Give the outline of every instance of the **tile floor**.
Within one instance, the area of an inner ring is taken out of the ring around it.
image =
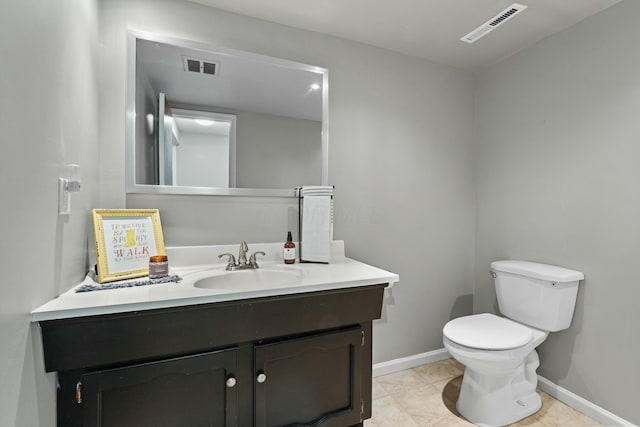
[[[373,418],[364,422],[365,427],[412,427],[416,426],[443,427],[451,427],[474,426],[458,415],[455,406],[459,392],[464,367],[452,358],[442,361],[379,377],[373,378]],[[577,427],[596,426],[600,424],[541,391],[543,405],[541,411],[511,426],[563,427],[573,426]]]

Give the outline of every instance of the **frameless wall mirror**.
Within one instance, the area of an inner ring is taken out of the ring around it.
[[[303,185],[328,185],[328,71],[324,68],[246,52],[211,47],[200,43],[131,31],[129,35],[128,80],[126,137],[127,143],[126,192],[138,193],[264,196],[295,196],[294,188]]]

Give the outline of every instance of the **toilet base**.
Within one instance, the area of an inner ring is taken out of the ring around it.
[[[477,425],[491,427],[505,426],[532,415],[542,407],[541,397],[536,393],[537,379],[536,370],[539,365],[539,359],[537,353],[534,349],[516,370],[510,373],[479,372],[468,366],[466,367],[456,408],[464,418]]]

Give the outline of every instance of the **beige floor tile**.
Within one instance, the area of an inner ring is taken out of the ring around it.
[[[539,392],[542,398],[543,405],[540,411],[532,416],[531,418],[538,420],[547,426],[552,427],[559,426],[566,427],[589,427],[601,425],[580,412],[557,400],[544,392]]]
[[[475,425],[463,419],[452,414],[448,414],[448,415],[437,420],[428,425],[431,427],[468,427]]]
[[[450,357],[449,362],[452,364],[462,371],[464,371],[465,367],[464,365],[455,359]]]
[[[385,390],[380,384],[375,377],[374,379],[373,377],[372,384],[372,399],[376,399],[388,395],[388,394]]]
[[[457,410],[456,405],[459,395],[463,376],[461,375],[445,383],[441,391],[442,401],[446,408],[453,414],[458,417],[462,418]]]
[[[516,423],[509,425],[512,427],[553,427],[545,423],[540,419],[535,419],[531,417],[529,417]],[[558,427],[560,426],[555,426]]]
[[[378,397],[373,400],[373,419],[365,422],[365,427],[411,427],[415,426],[436,427],[468,427],[474,425],[463,419],[457,412],[456,405],[463,376],[464,367],[453,359],[447,360],[380,377],[374,378],[374,395]],[[558,401],[544,392],[539,391],[543,402],[542,409],[535,414],[510,426],[512,427],[591,427],[600,425],[583,414]]]
[[[452,380],[450,379],[446,379],[448,380],[444,380],[432,383],[431,385],[432,385],[441,392],[443,392],[448,383]]]
[[[372,418],[365,421],[364,426],[367,427],[417,427],[418,425],[396,402],[391,396],[386,396],[373,400],[372,405]]]
[[[417,373],[427,380],[429,383],[433,383],[445,380],[449,380],[463,374],[463,371],[456,365],[451,362],[449,359],[442,361],[413,368],[413,371]]]
[[[422,387],[406,390],[391,394],[397,404],[409,414],[418,425],[427,426],[448,415],[451,415],[450,411],[443,405],[441,392],[431,385],[424,385]]]
[[[408,370],[402,371],[382,376],[376,378],[380,386],[389,394],[422,386],[429,383],[424,378],[412,370]]]

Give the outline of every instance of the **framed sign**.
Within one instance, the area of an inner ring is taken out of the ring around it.
[[[166,255],[159,213],[158,209],[136,210],[123,209],[119,210],[94,209],[92,212],[97,266],[98,283],[102,283],[138,277],[148,275],[149,256],[160,255]]]

